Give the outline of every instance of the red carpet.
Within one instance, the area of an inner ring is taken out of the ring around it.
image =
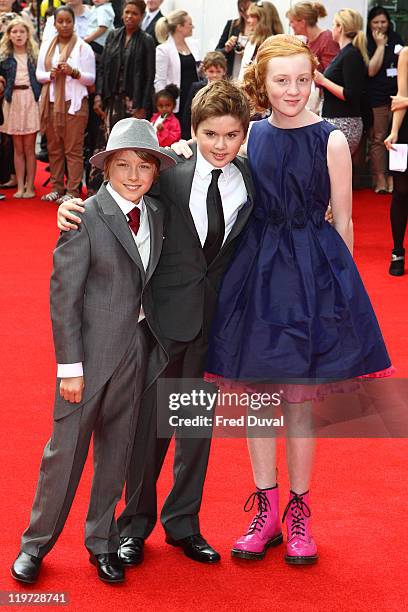
[[[251,473],[244,440],[214,440],[202,512],[202,532],[222,554],[222,563],[209,567],[190,561],[179,551],[165,544],[161,527],[157,527],[147,544],[145,564],[128,572],[125,586],[113,587],[100,583],[83,547],[83,527],[89,495],[90,470],[88,466],[62,537],[46,559],[41,577],[35,588],[23,588],[11,579],[8,569],[18,551],[21,532],[27,525],[42,450],[50,432],[55,369],[48,309],[48,291],[52,252],[58,233],[55,224],[56,205],[35,200],[13,200],[9,189],[6,201],[0,202],[0,240],[2,255],[2,272],[0,300],[1,324],[0,352],[2,433],[0,446],[1,478],[1,532],[0,591],[67,593],[70,599],[69,610],[183,610],[208,611],[212,610],[353,611],[406,609],[406,526],[407,440],[319,440],[313,485],[313,510],[314,532],[319,546],[320,560],[316,566],[301,568],[287,567],[283,561],[284,547],[271,550],[263,562],[236,562],[229,557],[229,550],[234,538],[245,528],[250,516],[243,513],[242,507],[252,488]],[[381,323],[391,356],[400,376],[408,376],[407,308],[408,300],[408,275],[392,279],[387,273],[391,242],[388,219],[389,197],[374,196],[367,191],[355,194],[356,258]],[[282,443],[279,460],[282,508],[288,492]],[[171,474],[169,461],[160,482],[160,498],[168,490]]]

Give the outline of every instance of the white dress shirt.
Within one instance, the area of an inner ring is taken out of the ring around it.
[[[75,79],[67,75],[65,81],[65,101],[72,101],[68,110],[68,114],[74,114],[81,108],[82,99],[88,95],[87,87],[93,85],[95,81],[95,56],[91,47],[81,39],[78,38],[67,61],[70,66],[80,71],[80,79]],[[41,43],[36,71],[37,80],[41,83],[46,83],[51,81],[49,93],[50,97],[50,102],[54,102],[54,83],[50,78],[50,72],[45,70],[45,57],[49,47],[53,39]],[[57,45],[52,60],[52,66],[57,66],[59,62],[60,52]]]
[[[149,264],[150,254],[150,232],[148,216],[145,202],[144,204],[143,197],[136,206],[141,210],[140,222],[140,227],[136,236],[131,229],[131,232],[140,255],[145,272]],[[76,377],[83,376],[83,366],[82,362],[71,364],[58,364],[57,371],[57,377],[61,378]],[[105,187],[129,221],[128,213],[135,207],[135,204],[125,199],[113,189],[109,182]],[[139,322],[145,318],[142,307],[141,307],[138,320]]]
[[[141,210],[140,222],[140,227],[136,236],[132,230],[132,234],[140,255],[145,272],[146,271],[149,263],[150,255],[150,232],[148,215],[143,197],[136,206]],[[111,184],[107,183],[106,188],[121,210],[129,221],[128,213],[135,207],[134,203],[129,201],[124,198],[112,188]]]
[[[224,215],[225,228],[224,243],[232,228],[236,221],[239,211],[247,201],[248,196],[244,181],[241,173],[234,164],[230,163],[223,168],[221,168],[222,172],[218,180],[218,185],[221,197]],[[211,172],[216,168],[209,163],[203,156],[197,146],[197,161],[194,175],[189,203],[190,210],[202,246],[204,245],[208,231],[208,222],[206,198],[212,177]]]

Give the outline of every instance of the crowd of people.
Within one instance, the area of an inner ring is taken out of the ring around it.
[[[51,190],[42,199],[58,202],[77,196],[85,186],[88,194],[96,193],[102,181],[102,173],[89,164],[90,156],[102,149],[112,128],[118,120],[128,117],[145,118],[153,122],[162,146],[169,146],[181,138],[191,138],[191,103],[198,90],[210,81],[227,78],[243,81],[245,70],[254,60],[260,45],[269,37],[284,32],[277,8],[269,1],[237,0],[238,18],[227,21],[215,51],[201,58],[197,43],[192,36],[194,26],[188,11],[176,10],[165,16],[160,11],[162,0],[126,0],[122,3],[96,0],[90,5],[78,0],[42,2],[40,17],[35,2],[23,7],[19,1],[1,0],[0,94],[3,98],[0,119],[1,157],[0,188],[16,187],[15,198],[35,197],[35,148],[38,131],[42,133],[40,158],[49,160]],[[404,238],[408,213],[405,203],[406,175],[389,173],[387,150],[395,141],[397,124],[399,142],[405,142],[404,82],[397,83],[398,59],[405,43],[394,30],[387,8],[374,6],[368,14],[367,31],[363,33],[363,17],[352,9],[343,9],[336,14],[332,31],[319,28],[319,19],[327,15],[326,8],[319,2],[297,2],[285,14],[293,33],[305,42],[319,62],[308,107],[345,132],[352,154],[367,142],[362,133],[368,135],[368,151],[373,191],[377,194],[394,193],[391,213],[394,242],[390,274],[401,275],[404,269]],[[394,110],[396,119],[391,135],[390,128]],[[257,112],[252,119],[263,118]]]
[[[73,0],[52,12],[52,35],[42,41],[38,56],[29,22],[14,15],[6,26],[0,49],[4,98],[4,134],[13,136],[17,198],[34,197],[33,147],[38,126],[46,134],[52,189],[44,198],[59,203],[58,221],[61,234],[55,251],[51,288],[51,312],[58,373],[52,436],[44,450],[30,522],[21,539],[21,549],[10,571],[16,580],[33,584],[39,577],[43,560],[61,533],[75,495],[93,434],[95,469],[84,542],[100,579],[111,584],[124,581],[124,567],[142,563],[144,544],[157,522],[157,482],[174,430],[157,431],[170,397],[161,396],[161,380],[168,379],[179,394],[191,380],[255,395],[277,389],[286,426],[286,456],[290,485],[283,517],[287,530],[285,562],[297,566],[317,563],[319,551],[311,529],[311,483],[315,445],[310,403],[358,384],[364,378],[386,378],[394,372],[373,308],[353,260],[352,157],[365,127],[362,105],[367,79],[377,79],[370,98],[375,127],[371,155],[376,160],[376,191],[392,185],[378,149],[381,128],[388,149],[405,137],[405,111],[408,105],[406,49],[401,50],[397,71],[398,42],[385,8],[368,15],[373,45],[367,49],[362,16],[347,8],[335,14],[331,37],[317,25],[326,12],[320,3],[300,2],[287,13],[296,36],[285,35],[275,7],[269,2],[238,1],[239,19],[227,23],[216,50],[206,54],[201,68],[197,49],[191,41],[193,23],[186,10],[160,16],[160,1],[126,0],[122,12],[123,24],[108,32],[116,13],[100,0],[92,10]],[[181,548],[187,557],[202,563],[217,563],[221,556],[201,534],[199,516],[213,428],[189,436],[188,424],[176,428],[173,484],[160,515],[168,544]],[[258,508],[247,530],[233,543],[232,556],[244,559],[262,559],[269,547],[282,544],[275,435],[248,439],[255,489],[245,505]],[[403,271],[403,249],[406,172],[396,177],[392,216],[395,245],[390,273]],[[85,203],[77,199],[83,178],[83,145],[86,126],[94,136],[89,177],[101,187]],[[390,79],[392,126],[387,137],[382,106],[391,106],[380,94],[383,79]],[[76,15],[98,12],[82,38],[76,25]],[[195,415],[194,401],[181,404],[178,416],[189,423]],[[126,506],[117,521],[114,514],[126,479]],[[155,20],[154,37],[146,32]]]

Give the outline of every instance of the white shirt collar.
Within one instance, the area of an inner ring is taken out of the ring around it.
[[[149,12],[147,8],[145,17],[146,16],[148,15],[150,19],[151,22],[160,10],[160,8],[157,9],[151,12]]]
[[[136,206],[140,209],[142,214],[144,213],[145,209],[145,205],[143,196],[140,201],[136,204],[123,198],[120,194],[115,191],[109,182],[107,182],[106,187],[107,190],[113,198],[118,205],[124,215],[128,215],[131,210]]]
[[[200,177],[200,178],[204,179],[215,169],[221,169],[225,180],[228,180],[231,170],[231,162],[222,168],[217,168],[211,164],[205,159],[197,145],[197,154],[196,171]]]

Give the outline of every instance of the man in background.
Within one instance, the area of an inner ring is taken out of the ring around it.
[[[157,22],[163,15],[160,8],[164,0],[145,0],[147,9],[145,14],[140,28],[148,34],[151,35],[155,42],[156,46],[159,44],[157,39],[155,35],[155,26]]]

